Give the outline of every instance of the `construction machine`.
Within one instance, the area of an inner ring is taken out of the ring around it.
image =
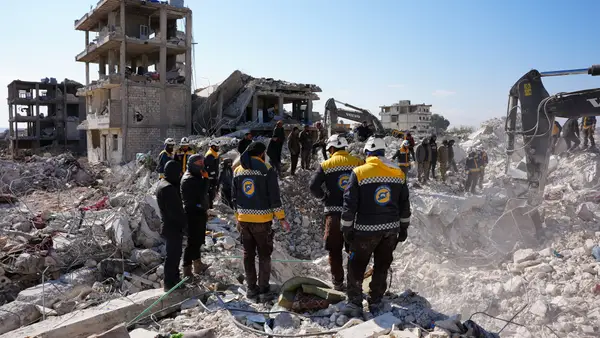
[[[522,181],[523,186],[513,189],[513,194],[507,204],[504,215],[497,221],[495,231],[497,235],[510,233],[511,227],[523,237],[535,238],[543,220],[538,208],[541,204],[548,174],[548,168],[551,151],[551,132],[555,117],[570,118],[575,118],[600,115],[600,89],[590,89],[566,93],[549,94],[542,83],[542,78],[549,77],[584,74],[595,76],[600,75],[600,65],[594,65],[588,68],[540,72],[536,70],[531,70],[520,78],[510,89],[505,129],[507,134],[506,165],[506,172],[508,173],[512,156],[516,150],[524,150],[526,166],[527,178]],[[515,150],[515,140],[516,136],[522,136],[524,146]],[[512,184],[520,184],[513,180]],[[520,121],[516,120],[520,114]]]
[[[346,119],[357,122],[367,121],[368,124],[372,124],[375,128],[374,133],[383,133],[384,129],[379,119],[367,110],[331,98],[327,100],[325,105],[324,120],[329,135],[336,133],[345,132],[337,128],[337,124],[338,118]],[[353,110],[342,109],[337,107],[336,103],[340,104]]]

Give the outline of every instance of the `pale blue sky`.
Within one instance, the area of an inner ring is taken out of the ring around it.
[[[196,83],[198,87],[222,81],[236,68],[257,77],[272,77],[296,82],[315,83],[322,87],[321,101],[315,103],[315,110],[322,112],[325,100],[330,97],[378,112],[379,106],[403,99],[432,104],[434,112],[442,113],[455,125],[476,125],[487,118],[505,115],[508,90],[519,77],[530,69],[548,70],[582,68],[600,62],[600,47],[598,41],[600,1],[588,0],[559,1],[555,0],[503,1],[481,0],[430,1],[380,0],[365,1],[343,0],[189,0],[185,3],[194,10],[194,38],[197,43],[195,62]],[[1,62],[3,66],[0,74],[1,98],[6,98],[6,86],[12,79],[37,80],[43,77],[69,78],[84,82],[84,64],[75,62],[73,57],[84,49],[84,33],[73,30],[73,22],[89,10],[92,0],[62,0],[52,1],[30,0],[26,1],[5,1],[3,5]],[[546,80],[547,89],[552,92],[598,87],[600,80],[584,75]],[[0,107],[0,126],[7,126],[8,110],[4,102]]]

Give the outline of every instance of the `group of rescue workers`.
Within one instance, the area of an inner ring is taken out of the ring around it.
[[[588,116],[583,118],[580,125],[577,118],[569,118],[562,127],[559,122],[555,120],[552,129],[552,133],[551,150],[553,154],[556,152],[556,147],[561,136],[561,132],[567,146],[567,151],[572,151],[577,149],[581,145],[580,136],[580,129],[583,133],[583,149],[588,148],[588,140],[589,142],[590,149],[594,149],[596,146],[595,144],[594,133],[596,126],[596,116]]]
[[[238,145],[240,155],[239,166],[231,171],[231,163],[224,165],[219,173],[219,143],[211,141],[208,152],[203,156],[192,152],[186,137],[181,140],[178,151],[174,151],[175,142],[168,138],[157,162],[160,180],[156,194],[162,218],[162,234],[166,241],[167,256],[165,262],[164,289],[169,290],[181,281],[179,264],[183,252],[183,276],[188,277],[205,272],[209,266],[201,261],[200,247],[204,242],[208,212],[212,208],[217,186],[221,186],[221,201],[233,207],[242,242],[247,298],[265,301],[271,297],[269,285],[274,234],[272,223],[276,218],[286,232],[290,230],[281,201],[278,180],[280,170],[280,147],[286,136],[277,129],[283,126],[278,122],[268,146],[261,142],[254,141],[248,132]],[[393,252],[399,242],[406,240],[411,213],[405,169],[385,158],[386,145],[382,137],[370,136],[364,146],[366,162],[347,152],[348,142],[341,134],[328,137],[322,125],[317,125],[319,137],[313,144],[307,127],[301,132],[295,127],[287,141],[292,155],[292,175],[295,169],[298,157],[302,157],[302,167],[309,170],[311,153],[323,149],[324,160],[313,174],[310,184],[310,192],[325,205],[325,246],[328,251],[333,284],[336,290],[346,290],[349,301],[347,315],[358,315],[362,310],[362,282],[370,257],[374,256],[375,263],[367,301],[372,312],[382,309],[382,299],[387,287],[387,274],[393,259]],[[348,254],[347,277],[342,266],[344,247]],[[258,273],[255,264],[255,255],[258,255]],[[185,250],[182,242],[187,235]],[[265,163],[266,153],[271,163]],[[229,175],[223,170],[230,167]]]

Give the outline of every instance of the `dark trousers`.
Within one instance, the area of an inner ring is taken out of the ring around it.
[[[300,156],[299,152],[298,154],[291,154],[291,174],[294,175],[297,167],[298,161]]]
[[[182,251],[182,247],[183,235],[180,233],[169,233],[162,235],[166,242],[166,256],[164,266],[164,286],[167,288],[171,288],[175,286],[180,281],[180,277],[179,264],[181,259]]]
[[[454,159],[453,159],[449,160],[449,162],[450,166],[455,173],[459,172],[458,171],[457,165]]]
[[[408,178],[408,174],[409,168],[408,166],[405,166],[401,164],[399,166],[400,168],[403,172],[405,176],[405,180],[409,179]]]
[[[579,146],[581,142],[577,136],[575,135],[568,135],[565,137],[565,141],[567,145],[567,150],[573,150],[571,149]],[[572,147],[572,143],[574,143],[573,145]]]
[[[397,244],[397,235],[389,232],[379,234],[355,236],[350,245],[351,252],[348,262],[347,293],[349,302],[362,306],[362,285],[365,272],[371,256],[374,255],[374,265],[372,279],[369,285],[370,289],[368,300],[370,305],[380,302],[387,288],[387,279],[388,271],[393,259],[393,253]]]
[[[301,167],[304,169],[310,169],[311,155],[311,148],[307,147],[306,147],[302,149],[301,154]]]
[[[326,160],[328,159],[327,152],[325,148],[325,144],[323,143],[314,143],[312,147],[312,154],[316,154],[316,152],[319,148],[321,150],[324,160]]]
[[[203,210],[186,212],[188,223],[188,229],[187,244],[184,252],[183,261],[183,266],[190,266],[194,260],[200,259],[200,248],[204,243],[207,219],[208,217],[206,211]]]
[[[480,171],[478,177],[478,186],[481,190],[482,188],[483,181],[484,179],[485,172],[485,168],[483,165],[480,169]]]
[[[271,157],[269,157],[269,162],[278,175],[281,173],[281,160],[279,157],[275,156]]]
[[[344,275],[342,251],[345,244],[341,228],[341,213],[333,213],[325,216],[325,234],[324,236],[325,248],[329,253],[329,262],[332,279],[334,286],[341,286],[344,282]]]
[[[273,222],[259,223],[239,222],[242,239],[243,249],[243,261],[248,290],[256,290],[258,288],[261,293],[266,293],[269,289],[269,282],[271,271],[271,255],[273,251],[273,242],[274,232],[271,227]],[[255,261],[255,257],[257,253],[259,262],[258,281]]]
[[[555,154],[556,150],[556,147],[559,140],[559,135],[553,135],[551,139],[551,153],[554,154]]]
[[[213,182],[215,180],[211,180],[209,184],[210,184],[208,191],[209,203],[209,208],[212,209],[213,207],[214,201],[217,193],[218,187],[217,183]]]
[[[415,153],[414,151],[414,147],[410,146],[412,147],[409,147],[409,151],[413,161],[416,161]]]
[[[221,186],[220,191],[221,203],[228,206],[228,207],[233,208],[232,197],[231,187]]]
[[[595,147],[594,131],[595,130],[590,127],[591,128],[585,129],[583,131],[584,135],[584,139],[583,144],[584,142],[584,147],[587,147],[588,141],[589,138],[590,145],[591,147]]]
[[[430,163],[430,170],[431,176],[434,180],[436,178],[436,174],[435,172],[437,164],[437,159],[435,156]]]
[[[470,191],[471,193],[475,193],[475,188],[478,182],[479,178],[479,172],[468,172],[467,177],[465,184],[465,191]]]

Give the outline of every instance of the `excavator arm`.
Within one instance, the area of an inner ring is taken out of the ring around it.
[[[341,118],[357,122],[367,121],[369,124],[373,124],[376,133],[382,133],[384,129],[379,119],[367,110],[331,98],[326,101],[325,108],[324,119],[330,136],[334,132],[338,119]],[[354,110],[338,108],[336,104],[337,103]]]
[[[523,137],[527,168],[527,178],[530,188],[540,193],[544,190],[550,153],[551,131],[555,117],[573,118],[600,115],[600,89],[591,89],[574,92],[549,95],[542,82],[542,77],[582,74],[588,74],[593,76],[600,75],[600,65],[595,65],[586,69],[581,69],[545,72],[540,72],[536,70],[532,70],[520,78],[510,90],[506,126],[508,138],[506,169],[508,170],[511,156],[515,150],[515,138],[518,134]],[[521,115],[521,130],[517,130],[517,110],[519,102]]]

